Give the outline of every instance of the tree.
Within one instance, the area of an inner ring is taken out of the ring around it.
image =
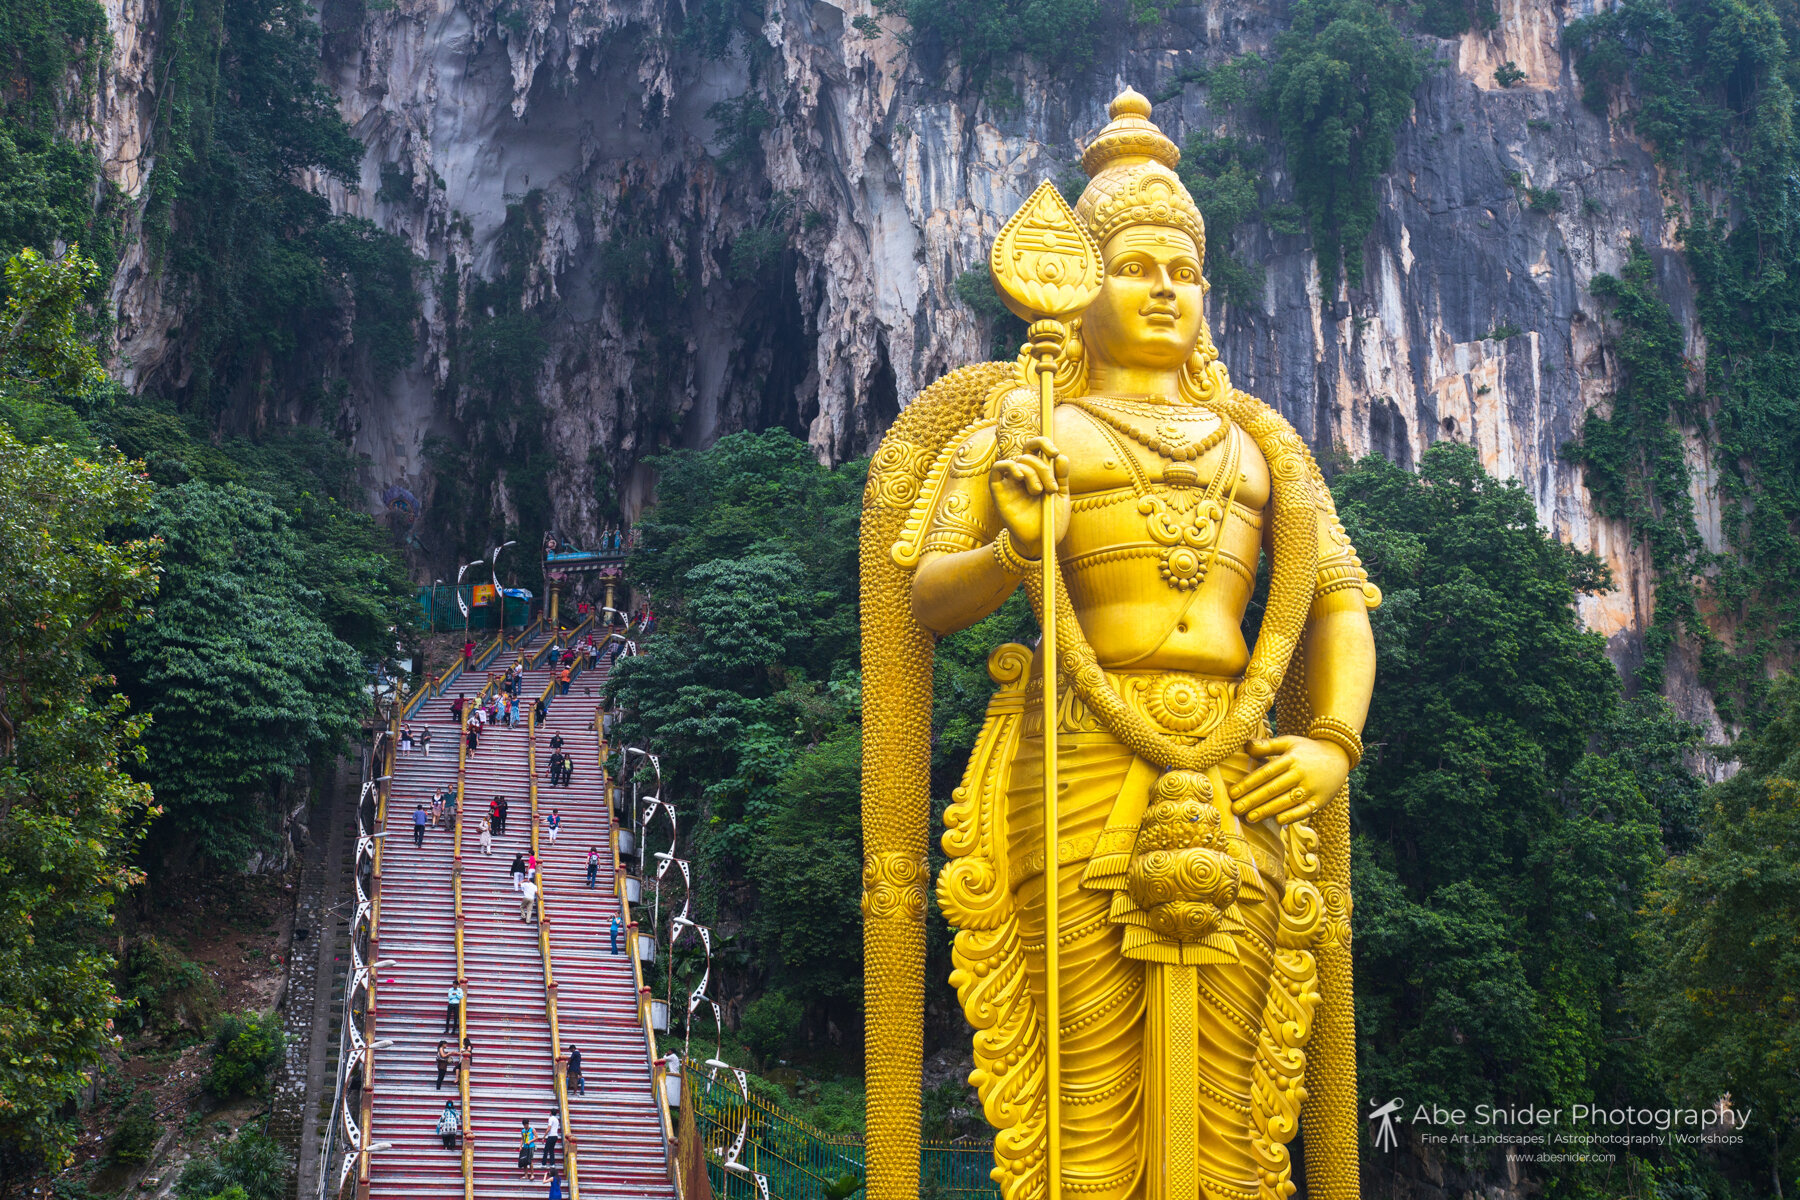
[[[1424,77],[1420,57],[1381,8],[1364,0],[1302,0],[1294,6],[1290,29],[1277,36],[1262,107],[1274,120],[1287,149],[1298,198],[1315,235],[1324,295],[1335,294],[1340,268],[1353,286],[1361,283],[1363,268],[1362,243],[1373,227],[1376,210],[1374,183],[1392,160],[1395,135],[1411,111],[1412,93]]]
[[[73,408],[86,406],[95,392],[109,386],[94,349],[82,335],[86,291],[99,279],[99,268],[73,248],[60,258],[48,259],[28,247],[11,257],[5,264],[5,304],[0,310],[0,417],[27,441],[58,440],[80,446],[90,445],[93,438]]]
[[[1649,923],[1643,932],[1645,969],[1634,981],[1633,995],[1653,1052],[1682,1102],[1705,1107],[1728,1095],[1735,1110],[1753,1113],[1745,1143],[1767,1162],[1774,1194],[1795,1178],[1800,1126],[1800,876],[1800,677],[1789,675],[1776,688],[1769,725],[1733,748],[1743,767],[1735,777],[1711,789],[1701,839],[1691,853],[1668,861],[1648,899]]]
[[[1678,826],[1691,803],[1692,786],[1679,783],[1681,756],[1697,736],[1657,700],[1621,705],[1619,681],[1599,635],[1583,628],[1575,606],[1579,592],[1608,586],[1601,564],[1547,536],[1521,486],[1487,476],[1471,448],[1440,442],[1425,453],[1417,475],[1378,459],[1365,460],[1335,480],[1340,515],[1387,601],[1373,617],[1381,669],[1365,733],[1368,752],[1353,791],[1358,1008],[1363,1086],[1367,1093],[1456,1103],[1553,1099],[1562,1105],[1606,1096],[1642,1102],[1645,1069],[1622,997],[1623,976],[1638,965],[1636,908],[1662,854],[1659,808]]]
[[[363,672],[359,658],[322,618],[323,599],[306,572],[306,560],[289,518],[263,495],[240,486],[191,483],[162,490],[140,526],[164,543],[164,575],[155,621],[126,630],[115,657],[122,690],[156,718],[146,737],[146,774],[170,812],[157,841],[165,851],[182,844],[214,862],[241,862],[268,843],[267,818],[275,798],[301,769],[336,751],[359,724]]]
[[[143,719],[129,716],[123,698],[96,694],[103,682],[94,651],[110,633],[139,621],[156,584],[156,545],[143,540],[118,541],[108,532],[137,518],[149,503],[150,485],[116,454],[82,458],[58,444],[24,445],[0,422],[0,574],[9,582],[0,592],[0,813],[0,1160],[61,1165],[73,1135],[58,1115],[86,1084],[102,1050],[112,1044],[113,961],[103,945],[114,897],[138,879],[129,864],[131,849],[153,807],[149,789],[123,773],[120,764],[140,762]],[[0,351],[0,374],[16,366]],[[52,361],[41,366],[53,374],[63,365]]]

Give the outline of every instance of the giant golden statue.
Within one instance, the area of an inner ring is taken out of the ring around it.
[[[865,499],[862,545],[865,684],[864,879],[870,1200],[916,1200],[933,637],[971,625],[1024,584],[1047,635],[1036,649],[1001,645],[989,659],[998,690],[946,820],[939,904],[956,930],[952,983],[975,1031],[973,1081],[996,1133],[994,1179],[1015,1200],[1279,1200],[1295,1191],[1287,1143],[1305,1125],[1308,1195],[1323,1200],[1357,1195],[1357,1121],[1349,948],[1347,776],[1358,759],[1375,664],[1367,610],[1378,602],[1304,442],[1272,408],[1232,387],[1202,317],[1204,222],[1174,170],[1179,150],[1149,119],[1149,101],[1127,89],[1082,160],[1091,180],[1072,213],[1048,184],[1034,193],[996,242],[992,269],[1015,311],[1037,320],[1019,361],[965,367],[932,384],[900,416],[875,455]],[[1270,587],[1253,651],[1241,631],[1265,553]],[[1053,720],[1055,754],[1045,763],[1045,725]]]

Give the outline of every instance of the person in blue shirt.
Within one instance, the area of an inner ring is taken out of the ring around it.
[[[612,918],[609,929],[611,953],[616,954],[620,952],[620,936],[622,929],[620,918],[616,915]]]
[[[423,804],[416,804],[413,816],[413,839],[416,848],[422,847],[424,840],[428,819],[428,814]]]
[[[445,1022],[443,1032],[447,1034],[455,1034],[459,1032],[458,1024],[465,993],[458,983],[453,983],[446,994]]]

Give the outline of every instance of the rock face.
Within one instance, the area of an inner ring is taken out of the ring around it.
[[[698,53],[684,6],[668,0],[403,0],[370,12],[361,0],[326,0],[326,76],[367,152],[360,189],[333,192],[333,203],[398,233],[439,273],[426,299],[426,352],[387,388],[352,389],[343,420],[370,461],[370,502],[392,483],[432,497],[425,438],[455,433],[475,402],[453,375],[444,299],[495,273],[508,207],[529,198],[541,232],[529,254],[526,302],[546,314],[549,349],[535,386],[557,462],[548,480],[559,527],[579,542],[604,521],[603,472],[627,516],[650,494],[641,458],[661,444],[703,445],[732,429],[786,425],[834,460],[866,453],[905,400],[943,371],[985,355],[989,331],[954,292],[957,276],[980,263],[1000,225],[1038,180],[1070,172],[1121,84],[1161,97],[1154,118],[1176,139],[1225,124],[1183,72],[1268,48],[1285,24],[1285,6],[1213,1],[1169,10],[1161,24],[1116,27],[1090,70],[1068,77],[1013,63],[1010,101],[997,107],[947,62],[907,46],[902,25],[859,0],[770,0],[763,24],[717,59]],[[1362,286],[1322,297],[1310,240],[1249,223],[1233,234],[1232,254],[1267,273],[1261,306],[1208,314],[1236,383],[1276,404],[1320,451],[1414,462],[1437,439],[1471,441],[1492,471],[1522,480],[1551,530],[1611,563],[1618,589],[1585,601],[1586,616],[1629,667],[1651,603],[1646,561],[1619,526],[1600,519],[1561,448],[1615,381],[1590,280],[1621,268],[1633,235],[1651,247],[1676,316],[1694,331],[1692,286],[1672,239],[1653,161],[1625,124],[1586,111],[1559,31],[1584,11],[1549,0],[1501,0],[1497,28],[1427,45],[1435,60],[1385,178]],[[154,357],[159,301],[128,260],[121,274],[122,350],[141,362]],[[152,0],[115,0],[119,55],[143,54],[132,27]],[[122,121],[140,123],[106,143],[124,163],[142,142],[143,105],[120,104]],[[1273,200],[1291,198],[1278,143],[1271,143]],[[1558,193],[1560,209],[1534,211],[1525,189]],[[1717,538],[1711,496],[1698,494],[1703,528]],[[1690,689],[1682,707],[1710,720],[1704,697]],[[1509,62],[1525,75],[1509,89],[1494,74]],[[1697,494],[1708,477],[1696,454]]]

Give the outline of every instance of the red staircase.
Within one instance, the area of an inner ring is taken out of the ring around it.
[[[655,1096],[627,938],[611,953],[607,927],[622,908],[615,892],[611,823],[595,717],[606,672],[577,675],[567,695],[551,696],[549,717],[537,733],[539,848],[561,1048],[581,1047],[586,1095],[569,1092],[567,1142],[579,1172],[579,1196],[601,1198],[673,1197],[663,1116]],[[487,725],[465,763],[461,852],[466,1024],[474,1055],[468,1078],[472,1194],[486,1200],[541,1198],[547,1191],[540,1150],[548,1117],[558,1109],[544,964],[536,929],[522,921],[508,868],[514,855],[531,847],[531,748],[523,719],[517,728]],[[456,1095],[453,1075],[436,1091],[434,1054],[455,969],[451,833],[431,829],[421,851],[412,844],[412,807],[446,784],[455,789],[458,733],[449,708],[455,695],[477,696],[485,680],[471,676],[466,687],[452,685],[413,716],[411,726],[433,725],[434,755],[399,755],[391,780],[380,895],[379,958],[393,962],[378,973],[375,1037],[394,1041],[374,1054],[372,1142],[392,1145],[371,1155],[370,1197],[451,1196],[464,1187],[462,1154],[442,1147],[434,1128],[445,1101]],[[478,824],[495,794],[509,798],[508,828],[483,855]],[[559,733],[576,766],[571,786],[549,787],[550,739]],[[530,1177],[516,1166],[521,1119],[533,1124],[539,1148]],[[519,694],[528,707],[552,680],[547,662],[528,668]],[[546,647],[541,632],[496,657],[495,669]],[[600,847],[601,865],[594,889],[585,886],[588,847]],[[554,808],[562,828],[554,846],[542,821]]]

